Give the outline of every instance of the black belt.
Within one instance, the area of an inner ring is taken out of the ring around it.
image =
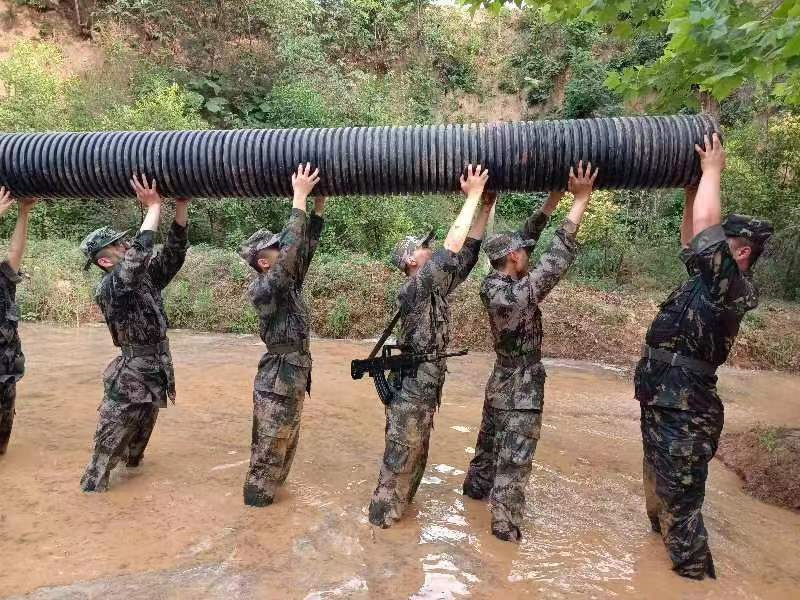
[[[717,367],[705,361],[684,356],[676,353],[672,353],[666,350],[649,347],[648,345],[642,345],[642,357],[675,366],[683,367],[702,374],[713,375],[716,373]]]
[[[122,355],[127,358],[132,358],[144,356],[155,356],[167,353],[169,352],[169,343],[167,339],[165,339],[153,345],[127,345],[121,346]]]
[[[291,342],[267,345],[267,352],[270,354],[288,354],[294,352],[303,352],[307,353],[309,350],[309,339],[305,339],[295,342]]]
[[[541,361],[541,351],[534,351],[526,354],[516,355],[513,356],[497,354],[496,362],[502,367],[507,368],[513,368],[521,365],[522,364],[534,364]]]

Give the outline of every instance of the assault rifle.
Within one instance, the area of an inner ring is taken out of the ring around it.
[[[387,406],[391,403],[402,386],[402,378],[407,377],[416,377],[419,365],[426,362],[434,362],[445,358],[467,355],[468,349],[449,353],[416,353],[404,351],[405,347],[394,345],[384,345],[382,349],[382,356],[351,361],[351,378],[360,379],[366,374],[372,377],[381,402]],[[389,371],[388,380],[385,371]],[[398,354],[392,353],[399,350]]]

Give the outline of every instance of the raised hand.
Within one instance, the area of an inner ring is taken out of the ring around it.
[[[583,165],[582,159],[578,164],[576,173],[574,168],[570,166],[568,189],[575,197],[579,201],[588,201],[593,189],[594,183],[599,173],[599,169],[595,169],[593,173],[591,162],[588,162],[585,171]]]
[[[11,194],[11,192],[4,187],[0,187],[0,216],[4,215],[14,204],[14,200]]]
[[[489,178],[489,173],[488,169],[482,170],[481,165],[477,165],[474,169],[472,164],[467,166],[466,173],[460,177],[460,183],[463,193],[468,197],[482,196],[485,185]]]
[[[292,176],[292,185],[294,192],[295,198],[307,198],[315,186],[320,181],[318,168],[312,172],[310,163],[298,165],[298,169]]]
[[[149,207],[162,204],[162,199],[157,190],[156,180],[154,178],[149,185],[145,175],[138,176],[134,174],[130,181],[138,199],[144,206]]]
[[[699,145],[695,145],[695,149],[700,159],[700,163],[703,173],[711,171],[720,173],[726,168],[726,153],[717,133],[713,133],[710,139],[708,135],[704,135],[704,146],[702,149]]]

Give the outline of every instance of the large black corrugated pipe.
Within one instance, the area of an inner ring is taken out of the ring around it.
[[[157,179],[164,195],[204,197],[278,197],[291,195],[290,174],[300,162],[310,162],[320,168],[322,178],[317,191],[327,195],[374,195],[449,192],[458,190],[458,178],[466,164],[483,164],[490,169],[490,186],[495,190],[546,191],[565,188],[569,166],[583,159],[601,168],[597,188],[659,188],[680,187],[696,181],[700,172],[693,145],[702,142],[703,134],[719,128],[709,116],[638,117],[458,125],[310,129],[0,134],[0,181],[18,197],[33,196],[48,198],[126,197],[131,195],[129,180],[134,171]]]

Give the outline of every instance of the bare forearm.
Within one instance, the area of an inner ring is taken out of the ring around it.
[[[307,200],[308,196],[301,193],[295,192],[293,198],[293,208],[301,211],[305,214],[307,211]]]
[[[694,202],[692,219],[693,227],[693,237],[703,231],[710,227],[721,223],[721,171],[709,170],[703,173]]]
[[[139,231],[157,231],[160,222],[161,206],[160,204],[154,204],[149,206],[146,214]]]
[[[175,222],[182,227],[186,227],[188,223],[188,203],[184,202],[177,202],[175,210]]]
[[[567,216],[567,219],[576,225],[580,225],[582,219],[584,215],[589,202],[590,196],[584,196],[576,197],[570,210]]]
[[[449,231],[444,243],[445,248],[454,252],[459,252],[470,230],[474,216],[481,199],[481,194],[471,195],[466,199],[461,211]]]
[[[550,217],[554,211],[557,207],[564,195],[564,192],[556,191],[549,194],[548,198],[542,207],[541,212]]]
[[[26,247],[30,210],[24,207],[20,207],[19,214],[16,226],[9,244],[8,257],[8,263],[15,272],[19,271]]]

